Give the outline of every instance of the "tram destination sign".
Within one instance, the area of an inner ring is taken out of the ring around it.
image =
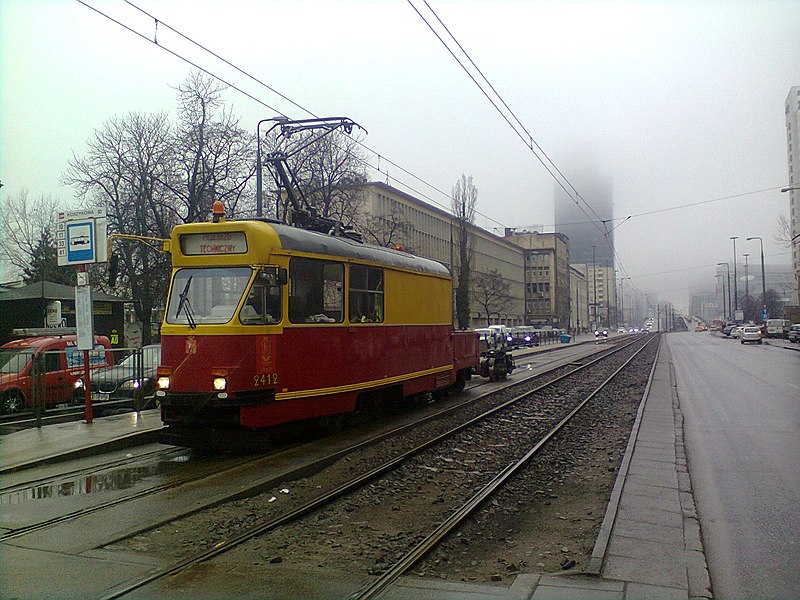
[[[247,252],[247,240],[244,232],[233,232],[197,233],[180,235],[180,242],[181,250],[184,255],[213,255],[236,254],[243,254]]]

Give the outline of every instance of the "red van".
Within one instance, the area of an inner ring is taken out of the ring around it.
[[[36,395],[44,394],[44,407],[73,402],[73,390],[75,382],[84,372],[83,351],[77,349],[77,337],[73,335],[56,335],[28,337],[9,342],[0,347],[0,413],[7,414],[20,411],[33,406],[34,379],[33,374],[34,363],[40,366],[42,372],[41,377],[36,386]],[[95,349],[89,352],[90,369],[113,365],[114,360],[109,339],[104,336],[95,336]]]

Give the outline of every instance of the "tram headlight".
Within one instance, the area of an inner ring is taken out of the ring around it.
[[[225,391],[227,386],[227,382],[225,377],[214,377],[213,384],[214,390],[220,392]]]
[[[159,390],[168,390],[170,386],[170,380],[169,376],[159,376],[157,380],[157,385]]]

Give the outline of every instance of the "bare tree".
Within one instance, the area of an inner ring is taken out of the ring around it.
[[[174,157],[171,129],[165,114],[147,115],[133,113],[124,118],[111,119],[89,141],[87,154],[82,158],[73,156],[63,180],[77,189],[79,195],[90,205],[106,207],[109,233],[144,238],[167,238],[179,218],[169,187],[163,183],[172,179],[172,168]],[[130,293],[138,319],[144,324],[144,342],[149,344],[152,309],[163,304],[166,293],[170,264],[169,257],[157,251],[158,246],[150,246],[125,239],[118,243],[122,289]],[[104,288],[99,279],[96,284]]]
[[[41,195],[37,200],[30,200],[27,189],[23,189],[15,196],[6,196],[3,211],[2,236],[0,236],[0,248],[4,260],[10,264],[14,272],[19,276],[24,274],[28,275],[31,267],[44,253],[43,243],[55,249],[55,237],[57,217],[59,210],[59,202],[51,196]]]
[[[470,280],[472,255],[469,237],[469,226],[474,223],[478,193],[477,187],[473,184],[472,175],[468,179],[463,173],[461,178],[453,188],[451,205],[452,211],[458,221],[456,229],[457,245],[459,250],[458,263],[458,281],[456,289],[456,317],[459,328],[464,329],[470,327]]]
[[[475,274],[472,292],[476,303],[480,305],[486,315],[487,325],[491,325],[491,317],[495,315],[499,316],[508,310],[511,300],[509,292],[510,286],[510,282],[504,279],[496,269],[490,269],[488,272]]]
[[[175,159],[178,171],[165,181],[175,196],[181,217],[184,222],[204,221],[211,212],[212,205],[215,200],[222,200],[229,215],[233,215],[251,211],[252,200],[250,183],[255,173],[255,141],[253,135],[239,128],[239,119],[224,107],[221,95],[225,88],[202,72],[192,72],[182,84],[177,87],[180,124],[175,135],[177,151]]]
[[[403,246],[404,250],[413,253],[413,248],[407,243],[411,233],[414,229],[414,224],[410,221],[406,220],[397,208],[393,208],[392,211],[385,215],[379,216],[370,215],[366,216],[361,224],[367,239],[380,246],[387,247],[393,247],[399,245]]]
[[[222,88],[203,74],[192,73],[178,88],[179,125],[174,129],[166,114],[146,115],[133,113],[124,118],[112,118],[91,138],[85,157],[74,156],[64,177],[66,183],[76,186],[78,193],[89,205],[106,205],[110,232],[139,237],[139,243],[125,239],[116,244],[121,248],[119,270],[122,288],[130,292],[138,318],[144,324],[144,341],[149,342],[151,314],[165,301],[170,265],[169,257],[159,252],[159,246],[145,238],[167,238],[176,224],[204,220],[210,215],[213,200],[224,200],[229,215],[248,211],[249,183],[255,171],[253,137],[238,126],[238,120],[224,108],[221,98]]]
[[[790,224],[785,214],[780,214],[777,220],[776,226],[777,230],[772,236],[775,243],[783,247],[790,248],[792,244],[791,243],[792,236]]]

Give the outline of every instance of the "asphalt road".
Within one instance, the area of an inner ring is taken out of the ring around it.
[[[715,599],[783,599],[800,598],[800,399],[800,352],[786,349],[780,345],[744,345],[715,333],[701,332],[667,335],[675,367],[679,398],[684,416],[684,430],[691,475]]]

